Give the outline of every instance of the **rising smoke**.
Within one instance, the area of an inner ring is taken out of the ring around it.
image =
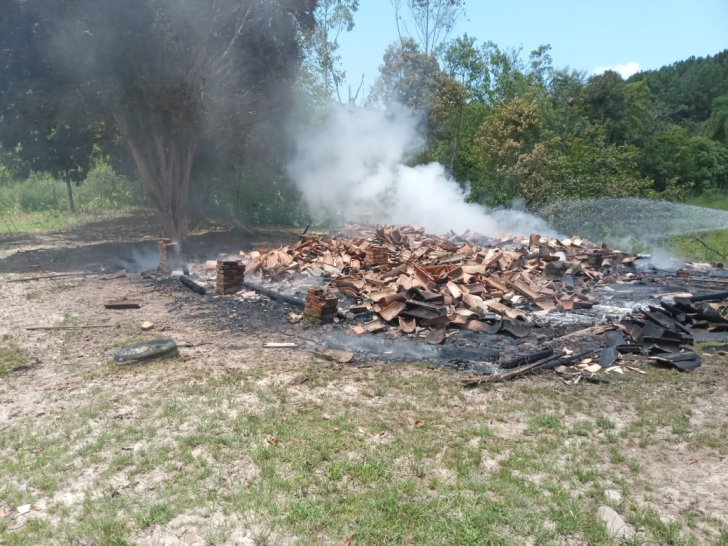
[[[325,121],[315,127],[299,130],[297,136],[297,152],[289,167],[289,175],[297,186],[312,215],[318,219],[335,217],[340,221],[367,221],[373,223],[419,225],[434,233],[445,233],[450,230],[461,233],[468,229],[489,237],[536,233],[554,235],[546,222],[523,211],[489,209],[467,201],[468,191],[452,178],[441,164],[433,163],[411,167],[406,161],[422,148],[424,141],[418,129],[420,119],[404,107],[396,106],[384,111],[375,109],[333,105],[328,112]]]

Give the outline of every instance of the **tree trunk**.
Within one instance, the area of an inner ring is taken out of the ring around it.
[[[455,142],[451,156],[450,167],[450,171],[453,177],[457,178],[457,175],[455,171],[455,166],[457,158],[459,154],[461,142],[461,131],[462,125],[463,109],[460,109],[458,113],[458,118],[456,131]]]
[[[181,243],[186,241],[189,221],[187,207],[190,178],[196,145],[193,126],[178,123],[173,130],[167,129],[168,125],[151,121],[145,124],[137,123],[136,126],[146,133],[132,134],[125,118],[115,116],[118,125],[128,145],[139,171],[142,184],[159,209],[163,231],[166,237]]]
[[[72,188],[72,183],[70,179],[66,179],[66,181],[69,203],[69,207],[71,212],[74,213],[76,212],[75,207]]]

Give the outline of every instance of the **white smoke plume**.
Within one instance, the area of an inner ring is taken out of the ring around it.
[[[495,210],[467,202],[468,192],[438,163],[409,167],[405,162],[424,144],[418,129],[418,117],[403,107],[390,108],[386,111],[348,106],[333,105],[322,124],[299,131],[297,138],[297,152],[289,167],[289,175],[298,187],[313,217],[336,216],[342,221],[365,221],[384,224],[407,224],[425,227],[431,233],[443,234],[450,230],[461,233],[469,229],[490,237],[505,235],[555,234],[543,220],[525,212],[514,210]]]

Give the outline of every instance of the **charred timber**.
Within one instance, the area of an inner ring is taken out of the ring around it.
[[[180,277],[180,282],[185,286],[191,290],[201,295],[205,295],[206,291],[205,287],[201,286],[191,278],[186,276]]]
[[[712,301],[722,301],[728,299],[728,292],[720,292],[714,293],[699,295],[697,295],[687,298],[694,303]]]
[[[294,297],[284,295],[278,292],[269,290],[259,285],[247,282],[243,282],[243,287],[247,289],[269,298],[269,299],[282,302],[295,307],[303,309],[305,308],[305,301]]]
[[[470,378],[462,380],[463,386],[476,386],[485,383],[493,383],[515,378],[526,374],[534,370],[547,369],[542,367],[560,359],[561,357],[565,356],[565,352],[561,351],[548,357],[519,367],[504,373],[495,375],[475,378]]]
[[[500,368],[511,369],[538,361],[549,357],[554,354],[554,350],[549,348],[526,355],[513,358],[507,360],[499,363]]]

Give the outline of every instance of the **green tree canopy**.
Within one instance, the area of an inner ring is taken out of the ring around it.
[[[400,43],[395,43],[389,46],[384,56],[384,63],[380,68],[380,73],[371,92],[370,101],[383,103],[396,102],[409,107],[414,110],[425,111],[429,109],[442,80],[442,74],[436,59],[422,52],[414,40],[407,38]]]

